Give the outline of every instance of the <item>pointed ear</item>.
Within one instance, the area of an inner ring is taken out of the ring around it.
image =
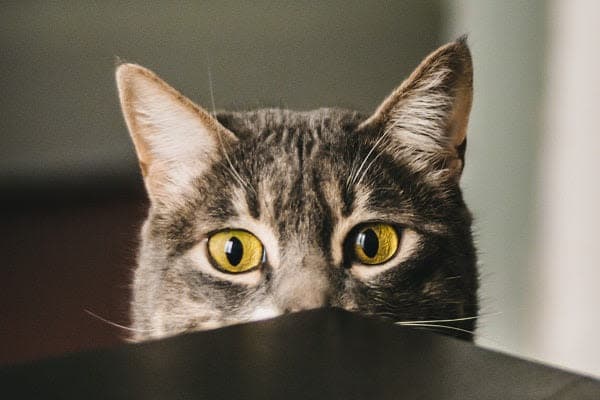
[[[428,56],[415,70],[379,107],[373,115],[358,128],[390,135],[392,147],[399,156],[406,157],[410,163],[419,169],[443,170],[458,179],[463,169],[467,126],[472,101],[473,77],[471,55],[464,36],[455,42],[445,45]]]
[[[172,200],[191,183],[192,179],[204,170],[217,159],[223,146],[231,144],[237,140],[234,134],[225,128],[212,116],[171,87],[149,70],[134,64],[121,64],[115,72],[122,111],[136,150],[145,184],[151,200],[167,201]]]

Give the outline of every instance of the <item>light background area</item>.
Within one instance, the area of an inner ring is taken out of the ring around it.
[[[594,20],[600,13],[600,3],[593,1],[493,1],[489,0],[364,2],[354,1],[300,2],[135,2],[44,2],[2,2],[0,13],[0,198],[19,186],[105,184],[124,177],[139,185],[137,164],[118,106],[113,74],[116,56],[148,66],[192,99],[210,109],[208,70],[210,64],[217,108],[239,109],[273,105],[301,109],[338,105],[370,112],[432,49],[467,32],[475,63],[475,93],[463,187],[476,219],[475,231],[480,252],[482,313],[479,344],[600,376],[600,311],[600,264],[597,259],[600,193],[597,162],[600,152],[597,115],[600,111],[600,25]]]
[[[600,326],[600,265],[597,248],[600,219],[600,179],[598,175],[598,160],[600,156],[600,133],[597,116],[600,109],[600,27],[595,20],[600,13],[600,3],[593,1],[485,1],[472,0],[447,2],[450,18],[448,37],[454,37],[459,32],[470,33],[475,69],[475,97],[469,133],[468,162],[463,180],[466,198],[475,213],[482,277],[482,314],[478,342],[483,345],[587,373],[600,376],[600,348],[598,341]]]

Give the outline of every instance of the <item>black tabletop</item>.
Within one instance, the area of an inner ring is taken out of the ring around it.
[[[124,345],[114,349],[93,351],[21,365],[0,368],[0,394],[1,398],[153,399],[491,399],[600,399],[600,385],[599,381],[476,347],[470,343],[420,330],[416,330],[362,317],[339,310],[318,310],[284,316],[276,319],[185,335],[148,343]]]

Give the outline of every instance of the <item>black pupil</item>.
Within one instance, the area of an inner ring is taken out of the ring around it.
[[[243,246],[241,241],[237,237],[233,237],[228,240],[225,246],[225,250],[226,256],[231,265],[235,266],[238,265],[242,258],[243,254]]]
[[[362,248],[364,252],[369,258],[373,258],[377,254],[379,246],[379,241],[377,236],[375,232],[371,229],[367,229],[359,234],[358,239],[358,243]]]

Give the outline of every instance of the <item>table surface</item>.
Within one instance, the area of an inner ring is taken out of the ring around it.
[[[600,399],[600,381],[480,348],[466,342],[420,330],[403,327],[334,309],[303,312],[269,320],[179,336],[163,340],[138,344],[130,344],[107,350],[96,350],[26,364],[0,367],[0,385],[4,398],[167,399],[199,398],[216,399],[543,399]]]

